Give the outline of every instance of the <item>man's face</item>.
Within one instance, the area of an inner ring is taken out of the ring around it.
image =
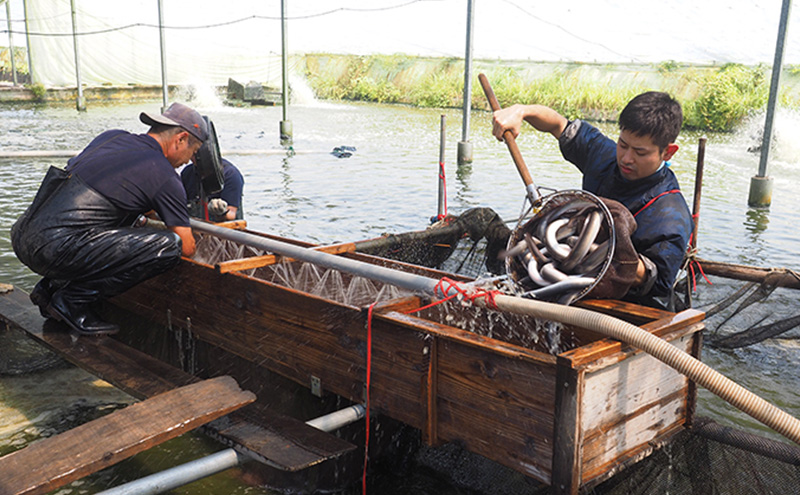
[[[651,175],[657,171],[662,161],[670,160],[679,147],[674,144],[668,145],[664,150],[660,150],[658,146],[654,144],[650,136],[639,136],[628,130],[622,130],[617,141],[617,162],[619,171],[624,178],[630,180],[642,179]]]
[[[200,141],[190,138],[188,133],[184,132],[173,136],[173,141],[169,147],[170,153],[167,154],[167,158],[174,168],[178,168],[192,160],[192,158],[202,145]]]

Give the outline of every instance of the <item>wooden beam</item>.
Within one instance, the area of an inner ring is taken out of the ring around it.
[[[134,404],[55,436],[35,442],[20,450],[0,458],[0,494],[29,495],[43,494],[105,468],[211,421],[254,401],[256,395],[241,390],[233,377],[222,376],[182,387]]]
[[[784,268],[768,268],[754,267],[729,263],[706,260],[697,258],[696,260],[700,265],[704,274],[746,281],[763,282],[768,279],[780,287],[784,287],[796,289],[800,289],[800,274],[792,270]]]

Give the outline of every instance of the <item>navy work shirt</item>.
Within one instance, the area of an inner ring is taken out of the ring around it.
[[[636,251],[654,262],[658,270],[656,282],[649,294],[635,295],[635,289],[624,299],[653,307],[669,308],[675,277],[682,264],[693,227],[692,217],[673,172],[666,165],[648,177],[631,181],[622,177],[617,166],[616,143],[593,126],[578,120],[569,123],[559,139],[562,155],[583,172],[583,189],[600,196],[618,201],[627,207],[635,217],[638,226],[631,239]]]
[[[225,200],[228,205],[237,208],[237,217],[242,218],[239,216],[242,209],[242,198],[244,182],[243,176],[237,168],[230,162],[223,158],[221,161],[223,168],[223,172],[224,188],[218,193],[207,195],[207,199],[218,198]],[[181,172],[181,180],[189,199],[200,199],[200,180],[193,163],[189,163]]]
[[[173,167],[164,155],[160,144],[152,137],[145,134],[134,134],[121,130],[110,130],[99,135],[78,155],[69,160],[66,170],[81,177],[86,184],[105,197],[118,208],[133,215],[145,213],[154,209],[167,226],[177,226],[186,227],[190,225],[188,212],[186,206],[186,195],[178,175]]]

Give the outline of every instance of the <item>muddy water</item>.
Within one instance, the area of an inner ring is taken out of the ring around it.
[[[244,213],[251,228],[318,243],[335,243],[424,228],[436,213],[440,114],[445,113],[448,122],[446,169],[448,212],[456,213],[475,206],[491,207],[507,220],[513,220],[523,204],[523,186],[505,147],[490,136],[487,113],[472,114],[472,140],[475,150],[475,163],[460,168],[455,165],[456,142],[461,139],[460,113],[393,106],[317,103],[289,108],[295,135],[294,156],[287,156],[277,144],[281,108],[226,108],[212,102],[200,102],[199,108],[214,120],[223,152],[240,168],[245,178]],[[750,179],[758,169],[758,156],[746,151],[753,143],[756,125],[734,134],[708,136],[699,238],[700,256],[711,259],[762,266],[799,268],[796,197],[800,176],[800,153],[789,140],[779,140],[769,172],[775,181],[772,207],[767,210],[748,209],[746,202]],[[0,453],[10,452],[30,442],[129,403],[131,399],[56,359],[43,358],[36,373],[18,374],[13,362],[0,369]],[[155,111],[160,104],[92,106],[82,115],[69,108],[0,108],[0,132],[3,151],[82,149],[96,134],[111,127],[145,132],[137,117],[140,110]],[[800,416],[797,343],[789,337],[730,352],[704,350],[705,362],[796,416]],[[16,260],[9,242],[8,229],[32,198],[48,166],[64,166],[65,158],[0,159],[0,179],[5,193],[0,199],[0,281],[30,290],[38,278]],[[58,493],[91,493],[177,461],[184,462],[221,448],[201,437],[188,435],[62,490]],[[572,166],[563,162],[552,137],[527,131],[517,140],[538,186],[559,189],[580,187],[580,175]],[[789,317],[798,311],[798,292],[778,289],[770,298],[731,318],[719,332],[734,332],[758,322]],[[681,147],[673,166],[691,202],[698,134],[684,133],[679,140]],[[761,430],[761,426],[702,390],[698,412],[723,422]],[[207,483],[185,487],[179,493],[259,493],[226,472]],[[715,302],[742,284],[713,279],[713,287],[701,280],[697,301],[701,305]],[[799,120],[784,114],[777,121],[779,135],[791,135]],[[5,332],[0,349],[25,346],[23,337]],[[357,148],[350,158],[337,158],[329,152],[342,144]],[[727,314],[709,322],[713,331]],[[614,137],[614,125],[602,125]]]

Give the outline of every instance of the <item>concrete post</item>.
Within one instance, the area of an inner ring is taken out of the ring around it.
[[[288,56],[286,6],[287,0],[281,0],[281,21],[282,43],[282,120],[280,123],[280,142],[282,146],[291,145],[293,141],[293,130],[291,121],[289,121],[287,116],[289,100],[288,79]]]
[[[471,106],[472,58],[473,25],[474,7],[474,0],[468,0],[467,25],[464,84],[463,101],[462,140],[458,143],[457,160],[458,165],[469,163],[473,162],[473,148],[472,144],[469,140],[469,126]]]
[[[783,0],[777,40],[774,60],[772,70],[772,76],[765,124],[762,141],[760,161],[758,174],[751,178],[748,205],[752,207],[764,207],[771,205],[772,188],[773,182],[771,178],[767,176],[767,167],[772,137],[774,116],[779,94],[780,75],[782,67],[785,39],[791,7],[791,0]]]
[[[70,0],[72,21],[73,39],[75,63],[75,68],[77,83],[77,91],[76,108],[78,112],[86,111],[86,105],[83,93],[80,70],[79,51],[77,32],[77,25],[75,4],[75,0]]]

